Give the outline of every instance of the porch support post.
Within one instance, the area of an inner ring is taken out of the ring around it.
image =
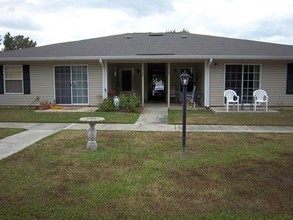
[[[102,62],[104,61],[101,59],[100,58],[99,62],[102,67],[102,85],[103,85],[102,89],[103,89],[102,93],[103,99],[104,99],[108,98],[108,84],[107,69],[107,61]]]
[[[108,66],[107,61],[105,61],[104,76],[104,94],[105,98],[108,98]]]
[[[142,91],[141,90],[142,98],[142,102],[141,100],[142,104],[142,107],[144,107],[145,94],[143,93],[145,92],[144,85],[144,63],[141,63],[141,81],[142,87],[141,85]]]
[[[205,60],[205,79],[204,96],[204,106],[207,108],[209,108],[209,99],[210,93],[209,95],[210,87],[210,65],[212,64],[213,60],[211,57],[210,60]]]
[[[167,96],[168,110],[170,107],[170,64],[168,61],[168,66],[167,81],[167,86],[168,90],[167,92]]]

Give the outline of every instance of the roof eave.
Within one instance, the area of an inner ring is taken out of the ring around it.
[[[272,55],[274,56],[254,55],[138,55],[134,56],[109,56],[101,57],[98,59],[113,60],[151,60],[163,60],[161,59],[168,60],[184,60],[189,59],[204,60],[212,58],[214,59],[229,60],[281,60],[293,60],[293,56],[278,56]]]
[[[127,56],[71,56],[49,57],[0,57],[0,61],[4,62],[8,62],[33,61],[66,61],[89,60],[101,60],[99,59],[108,60],[124,60],[122,61],[131,60],[185,60],[190,59],[203,60],[213,58],[213,59],[230,60],[293,60],[293,56],[286,56],[268,55],[270,56],[262,55],[131,55]]]

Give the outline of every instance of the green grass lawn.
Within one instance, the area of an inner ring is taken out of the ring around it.
[[[147,218],[156,219],[194,219],[198,218],[213,219],[234,219],[238,217],[242,219],[293,219],[293,151],[292,134],[232,133],[218,133],[214,135],[210,133],[187,133],[187,153],[183,156],[181,152],[181,132],[108,132],[104,131],[98,132],[98,150],[94,152],[86,150],[86,131],[63,131],[46,138],[20,152],[0,161],[0,219],[95,219],[99,218],[118,219],[143,219]]]
[[[293,110],[285,110],[278,113],[246,113],[238,114],[234,113],[230,114],[216,114],[209,110],[187,110],[187,116],[186,120],[187,124],[194,125],[249,125],[272,126],[293,126]],[[169,114],[168,119],[169,124],[182,124],[182,110],[169,110]]]
[[[24,131],[25,131],[25,129],[15,128],[0,128],[0,139],[4,138],[11,135]]]
[[[104,123],[112,123],[131,124],[135,123],[138,117],[139,117],[139,113],[112,112],[69,112],[71,113],[65,112],[35,112],[35,108],[0,108],[0,122],[42,122],[49,123],[47,122],[54,123],[78,123],[81,117],[104,117],[105,119]]]

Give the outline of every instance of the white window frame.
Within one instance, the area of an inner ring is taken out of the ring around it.
[[[23,76],[23,70],[22,65],[4,65],[3,67],[3,71],[4,75],[3,73],[4,87],[4,94],[10,94],[8,95],[12,94],[10,95],[17,94],[24,94]],[[7,92],[6,89],[6,81],[10,81],[8,80],[21,80],[21,92]],[[19,67],[21,71],[21,78],[13,79],[6,78],[6,67]]]

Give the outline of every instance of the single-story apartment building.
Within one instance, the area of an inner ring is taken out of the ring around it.
[[[127,33],[124,34],[50,45],[11,51],[0,52],[0,106],[20,106],[37,105],[39,101],[46,101],[62,105],[85,105],[96,106],[106,98],[116,94],[136,92],[141,98],[143,105],[148,102],[164,102],[169,108],[171,102],[178,101],[182,90],[179,77],[183,71],[187,71],[192,77],[187,88],[189,92],[195,91],[198,104],[207,107],[224,105],[223,92],[227,89],[234,89],[240,97],[240,102],[245,105],[251,103],[253,91],[260,88],[266,91],[269,97],[269,106],[293,106],[293,46],[245,40],[185,33]]]

